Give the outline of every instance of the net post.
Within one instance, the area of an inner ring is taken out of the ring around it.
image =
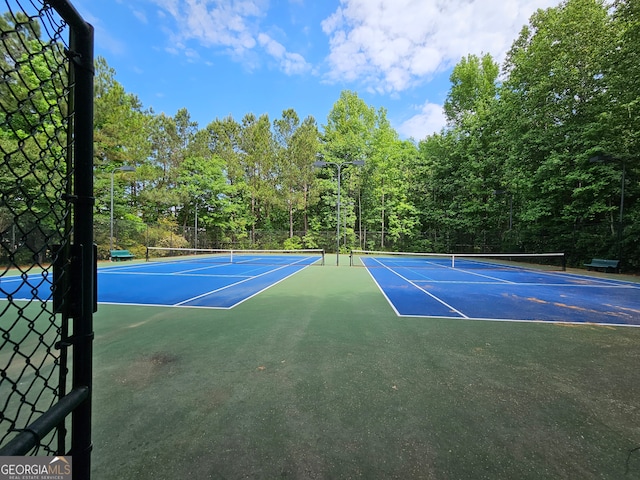
[[[149,262],[149,248],[147,245],[146,250],[145,256],[146,262]]]
[[[451,257],[451,267],[454,268],[455,268],[455,254],[452,254]]]
[[[229,252],[230,258],[229,263],[234,263],[233,259],[234,255],[234,250],[232,249],[231,248]]]
[[[353,250],[350,250],[349,257],[350,266],[353,266]]]
[[[325,266],[325,251],[323,248],[321,251],[321,258],[322,256],[321,262],[321,266]]]

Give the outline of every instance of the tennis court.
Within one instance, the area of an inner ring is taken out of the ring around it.
[[[540,257],[544,262],[535,267],[521,262],[536,256],[510,257],[498,255],[493,257],[466,255],[393,254],[378,252],[353,252],[352,263],[364,265],[398,316],[406,316],[514,321],[541,321],[640,326],[640,288],[637,284],[610,279],[566,273],[564,269],[561,254],[550,254]]]
[[[572,327],[560,322],[476,322],[451,314],[425,322],[423,316],[411,315],[399,322],[388,302],[393,281],[375,279],[385,270],[390,278],[402,276],[428,290],[432,284],[466,295],[493,295],[474,288],[521,282],[518,269],[471,266],[456,258],[456,265],[423,268],[392,265],[364,268],[325,266],[318,255],[286,256],[278,266],[276,256],[250,258],[236,253],[233,259],[219,255],[114,263],[99,269],[100,307],[95,317],[94,410],[92,467],[96,477],[106,480],[197,477],[201,478],[446,478],[473,479],[638,478],[640,467],[637,402],[640,373],[636,366],[639,353],[640,330],[596,325]],[[527,283],[541,295],[539,283],[582,282],[611,282],[608,292],[627,290],[639,295],[621,282],[560,272],[529,271]],[[245,292],[236,308],[212,307],[215,297],[255,283],[252,294]],[[29,273],[28,286],[44,292],[51,287],[49,275]],[[1,287],[16,298],[19,280],[2,276]],[[209,308],[166,308],[177,304],[193,306],[200,301]],[[106,294],[117,296],[118,302],[105,302]],[[469,317],[461,301],[454,306]],[[13,348],[4,348],[3,355],[13,355]],[[403,290],[416,288],[405,280]],[[49,324],[45,315],[37,326]],[[26,307],[38,313],[38,304]],[[184,301],[205,293],[199,300]]]
[[[167,256],[149,257],[147,262],[113,266],[98,270],[98,301],[102,303],[180,307],[232,308],[311,265],[324,263],[322,250],[310,250],[293,253],[282,251],[258,251],[202,250],[184,249],[178,257],[175,250],[161,253]],[[156,249],[157,254],[163,249]]]
[[[206,310],[124,305],[101,305],[96,317],[94,451],[92,458],[96,478],[107,480],[171,478],[284,478],[522,479],[533,480],[566,478],[607,479],[639,478],[640,454],[632,450],[640,445],[638,399],[640,329],[593,325],[571,326],[562,323],[486,322],[447,319],[397,318],[365,268],[349,268],[345,257],[341,267],[306,268],[233,309]]]
[[[170,307],[232,308],[311,265],[324,265],[324,254],[322,250],[302,250],[294,252],[279,250],[225,250],[165,249],[157,248],[155,252],[158,256],[147,256],[147,261],[113,264],[98,269],[98,302],[106,304],[139,305]],[[46,299],[51,293],[51,275],[47,270],[39,273],[1,277],[1,287],[5,295],[14,300],[29,300],[35,293]]]

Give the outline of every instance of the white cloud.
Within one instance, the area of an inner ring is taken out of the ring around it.
[[[412,137],[417,140],[421,140],[434,133],[439,133],[446,124],[446,119],[441,105],[428,102],[419,107],[420,112],[402,123],[398,128],[399,133],[406,138]]]
[[[310,66],[301,55],[293,53],[287,52],[284,46],[266,34],[260,33],[258,36],[258,41],[268,54],[278,61],[283,72],[289,75],[303,73],[307,71],[311,68]]]
[[[522,28],[537,9],[556,5],[558,0],[432,0],[340,0],[340,5],[335,12],[322,22],[323,31],[329,36],[330,50],[327,60],[330,67],[328,81],[359,80],[369,88],[381,93],[396,92],[408,89],[427,80],[432,76],[449,68],[467,54],[490,53],[496,61],[502,62],[508,50]]]
[[[198,46],[206,48],[220,48],[237,60],[244,62],[247,67],[254,68],[256,64],[257,46],[261,47],[266,54],[277,61],[280,68],[287,75],[299,74],[308,71],[311,67],[300,54],[288,52],[284,45],[261,31],[260,21],[266,14],[268,7],[268,0],[237,0],[233,2],[214,0],[152,0],[176,22],[170,40],[171,46],[166,50],[184,54],[193,59],[195,50],[187,48],[187,44],[192,45],[194,41]]]
[[[148,24],[148,20],[145,12],[141,10],[131,7],[130,7],[133,14],[139,20],[144,24]]]

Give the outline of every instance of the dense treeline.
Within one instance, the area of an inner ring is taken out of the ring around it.
[[[436,251],[565,251],[574,265],[592,257],[622,258],[628,269],[640,270],[638,178],[640,71],[640,5],[634,0],[566,0],[554,8],[537,11],[515,40],[502,66],[489,55],[463,57],[454,69],[444,109],[448,127],[419,141],[402,140],[387,119],[386,111],[369,106],[354,92],[344,91],[331,109],[323,126],[311,117],[301,119],[293,109],[284,110],[279,118],[248,113],[241,119],[217,118],[204,127],[195,123],[185,108],[170,116],[146,109],[136,96],[125,91],[104,59],[97,59],[95,89],[96,238],[101,256],[106,258],[110,244],[111,185],[113,180],[115,245],[143,255],[145,245],[168,246],[288,248],[321,247],[335,251],[337,239],[342,248]],[[340,239],[335,238],[338,171],[335,164],[341,164]],[[3,139],[16,130],[2,123]],[[313,167],[319,158],[330,164],[323,169]],[[122,165],[135,166],[136,172],[120,171]],[[364,167],[352,164],[363,159]]]
[[[436,249],[482,249],[499,244],[502,250],[565,251],[574,265],[593,256],[621,258],[633,269],[640,267],[638,185],[640,69],[640,6],[637,2],[622,0],[609,5],[597,0],[569,0],[558,7],[536,12],[513,44],[499,75],[499,69],[490,56],[465,58],[455,67],[445,109],[450,129],[420,142],[421,156],[427,166],[421,176],[423,192],[430,192],[419,207],[423,229],[434,233],[432,246]]]
[[[0,14],[0,70],[3,74],[0,78],[0,261],[3,265],[44,261],[47,252],[46,243],[61,243],[66,229],[65,206],[60,200],[67,190],[66,178],[67,166],[65,158],[67,114],[67,106],[61,101],[67,88],[67,72],[63,45],[51,39],[42,42],[42,28],[39,22],[21,12],[13,13]]]

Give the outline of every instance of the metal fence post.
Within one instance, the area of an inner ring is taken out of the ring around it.
[[[74,159],[75,175],[74,180],[76,200],[74,234],[74,244],[78,246],[80,279],[74,279],[81,282],[82,287],[76,290],[79,308],[73,323],[73,388],[88,387],[89,391],[88,398],[72,413],[72,435],[71,452],[74,463],[74,474],[79,478],[90,478],[91,464],[90,459],[92,446],[91,433],[92,393],[92,370],[93,316],[95,301],[96,261],[93,243],[93,94],[94,69],[93,54],[93,28],[84,22],[85,29],[73,24],[70,45],[75,56],[72,66],[75,85],[74,90],[75,115],[74,122]]]

